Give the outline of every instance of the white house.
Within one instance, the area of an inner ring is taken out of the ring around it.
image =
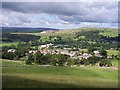
[[[49,48],[49,47],[54,45],[52,44],[51,42],[50,44],[42,45],[38,48],[40,49],[45,48]]]
[[[46,45],[49,49],[50,46],[54,46],[53,45],[51,42],[50,44],[46,44]]]
[[[93,51],[95,56],[98,57],[103,57],[101,56],[99,51]]]
[[[108,59],[111,59],[113,57],[111,56],[107,56]]]
[[[34,53],[34,54],[38,51],[34,50],[30,50],[29,53]]]
[[[88,53],[83,53],[83,56],[88,56]]]
[[[46,33],[46,31],[41,31],[43,32],[39,32],[42,33]]]
[[[60,52],[60,54],[64,54],[68,55],[70,53],[66,50],[62,50],[58,52]]]
[[[10,49],[6,52],[15,52],[17,50],[15,49]]]
[[[98,54],[93,54],[97,57],[102,57],[102,55]]]
[[[92,57],[92,55],[87,53],[83,53],[83,55],[79,56],[79,59],[89,59],[87,58]]]
[[[94,51],[93,50],[94,54],[99,54],[99,51]]]

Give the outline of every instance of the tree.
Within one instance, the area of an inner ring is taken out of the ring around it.
[[[50,64],[56,66],[57,65],[57,61],[56,54],[50,55],[51,54],[47,55],[49,58]]]
[[[77,59],[74,59],[74,64],[76,65],[80,65],[80,61],[78,57]]]
[[[5,46],[2,47],[2,52],[7,52],[7,50],[11,47]]]
[[[80,64],[83,65],[84,65],[84,61],[82,60],[80,60]]]
[[[62,54],[58,54],[57,57],[59,67],[60,66],[64,66],[64,65],[67,60],[69,56],[67,55]]]
[[[49,60],[49,55],[43,55],[42,53],[38,52],[36,54],[35,52],[34,58],[34,62],[37,64],[46,65],[44,64],[49,64],[50,60],[49,62],[50,58]]]
[[[89,65],[90,64],[89,60],[85,59],[83,59],[84,65]]]
[[[15,52],[15,56],[19,58],[24,57],[22,56],[26,56],[26,53],[28,53],[30,49],[30,47],[29,43],[19,43],[17,46],[17,48]]]
[[[114,58],[114,54],[112,54],[112,60]]]
[[[74,65],[74,60],[70,58],[68,58],[67,63],[68,66],[70,66]]]
[[[28,60],[34,60],[33,54],[31,53],[29,53],[28,56]]]
[[[41,62],[43,58],[43,54],[38,52],[36,54],[35,52],[34,58],[34,62],[37,64],[41,64]]]
[[[32,63],[32,61],[30,60],[25,60],[25,64],[31,65]]]
[[[16,46],[13,44],[9,46],[9,48],[16,49]]]
[[[2,58],[4,59],[8,59],[12,60],[16,57],[15,56],[14,52],[2,52]]]
[[[89,58],[88,59],[88,60],[91,65],[95,65],[96,63],[100,61],[101,58],[99,57],[93,56]]]
[[[83,54],[84,52],[82,49],[81,53]]]
[[[88,50],[89,53],[91,53],[95,50],[96,50],[93,46],[89,46],[87,50]]]
[[[103,49],[100,49],[99,51],[102,56],[106,57],[107,55],[107,51]]]
[[[53,55],[52,56],[50,62],[52,65],[56,65],[63,66],[66,64],[64,63],[68,61],[66,60],[70,57],[68,55],[60,54],[55,54]]]
[[[103,60],[100,60],[99,66],[103,67],[101,66],[107,66],[108,67],[112,66],[112,64],[110,60],[106,59],[101,59]]]

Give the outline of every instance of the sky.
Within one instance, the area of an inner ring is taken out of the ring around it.
[[[118,3],[116,2],[3,2],[2,5],[2,25],[0,26],[17,27],[40,27],[64,29],[70,29],[84,27],[107,27],[116,28],[118,25]]]

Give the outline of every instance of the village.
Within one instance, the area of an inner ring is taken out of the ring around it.
[[[29,50],[30,55],[31,54],[34,54],[38,52],[39,52],[45,55],[48,54],[61,54],[68,55],[73,59],[77,59],[77,58],[81,60],[83,59],[87,59],[93,56],[102,58],[103,57],[100,53],[99,50],[94,50],[92,55],[91,53],[90,55],[90,53],[86,51],[82,51],[82,49],[77,50],[73,50],[75,49],[74,47],[72,51],[72,48],[67,48],[59,49],[61,48],[56,49],[54,48],[59,47],[51,43],[43,45],[42,45],[41,44],[38,48],[38,50]],[[6,52],[10,52],[8,53],[13,52],[13,53],[17,50],[15,49],[10,49]],[[108,59],[111,59],[113,57],[111,56],[107,56]]]

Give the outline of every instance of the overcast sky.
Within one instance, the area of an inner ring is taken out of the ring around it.
[[[31,27],[49,27],[63,29],[77,28],[86,26],[90,27],[117,27],[118,17],[118,4],[117,2],[113,3],[115,2],[78,2],[75,3],[71,2],[33,2],[3,2],[2,5],[2,26],[18,26]]]

